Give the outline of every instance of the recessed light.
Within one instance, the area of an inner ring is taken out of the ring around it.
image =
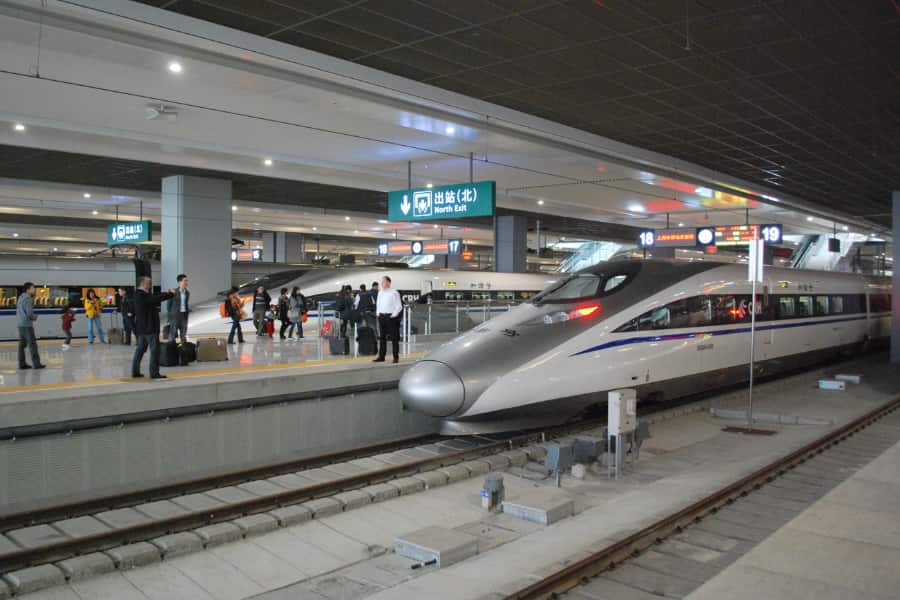
[[[540,205],[544,205],[544,200],[541,199],[537,201],[537,204]]]
[[[312,227],[313,232],[314,231],[317,231],[317,227],[313,226],[315,227]]]
[[[847,231],[849,230],[848,226],[844,225],[843,227],[842,225],[842,230]]]
[[[440,227],[439,226],[438,224],[434,224],[433,227],[434,228],[436,229]]]
[[[378,223],[383,224],[387,224],[388,222],[388,220],[384,219],[380,219],[379,218]]]
[[[429,189],[434,187],[432,182],[431,184],[430,182],[426,184],[426,187],[429,188]]]
[[[345,221],[349,221],[351,219],[350,216],[345,216],[344,219],[345,217]]]
[[[11,235],[15,238],[19,237],[19,234],[14,232],[14,233]]]
[[[58,251],[58,247],[54,247],[53,250],[54,252]]]
[[[273,163],[272,159],[268,158],[265,158],[263,162],[265,166],[272,166],[273,164]]]
[[[359,234],[359,230],[354,230],[354,234]]]
[[[173,61],[168,64],[168,70],[173,73],[177,74],[182,72],[183,68],[181,64],[177,61]]]
[[[684,227],[684,223],[683,222],[679,222],[678,225],[678,227]]]
[[[628,210],[632,212],[644,212],[644,209],[645,210],[643,206],[639,204],[632,204],[628,206]]]
[[[93,210],[92,213],[92,215],[96,215],[95,216],[99,214],[97,210]]]
[[[239,208],[235,205],[232,205],[231,210],[233,211],[237,211],[238,209]]]
[[[809,222],[813,221],[813,217],[812,216],[808,216],[807,215],[806,220]]]
[[[451,126],[447,126],[445,129],[445,133],[448,135],[453,135],[455,132],[455,127]]]
[[[14,130],[18,132],[23,132],[27,129],[25,125],[20,123],[16,123],[15,125],[14,123]]]
[[[91,198],[91,194],[89,193],[84,193],[83,196],[85,199],[89,199]]]

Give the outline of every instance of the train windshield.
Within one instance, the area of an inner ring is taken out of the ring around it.
[[[623,273],[610,275],[593,273],[579,273],[565,280],[559,284],[544,291],[535,297],[533,301],[535,305],[561,303],[568,303],[591,298],[602,297],[619,290],[631,279],[632,275]]]

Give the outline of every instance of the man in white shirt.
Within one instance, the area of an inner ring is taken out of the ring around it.
[[[392,339],[393,361],[396,364],[399,360],[399,348],[400,324],[403,307],[399,293],[391,287],[391,278],[385,275],[382,279],[380,289],[377,298],[376,308],[380,329],[379,356],[372,362],[385,362],[386,348],[386,339],[389,335]]]

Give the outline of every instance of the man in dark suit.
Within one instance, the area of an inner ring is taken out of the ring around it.
[[[190,312],[190,292],[188,286],[188,276],[180,273],[177,277],[177,287],[174,291],[174,297],[169,301],[168,305],[169,341],[174,341],[180,332],[181,339],[182,343],[187,341],[187,336],[188,316]]]
[[[140,367],[143,356],[149,347],[150,353],[150,379],[165,379],[166,375],[161,375],[159,371],[159,360],[160,354],[159,339],[160,327],[159,310],[162,302],[172,299],[175,295],[175,290],[171,289],[167,292],[156,294],[151,293],[152,282],[150,277],[144,276],[139,279],[134,298],[135,330],[137,341],[132,363],[132,377],[141,379]]]

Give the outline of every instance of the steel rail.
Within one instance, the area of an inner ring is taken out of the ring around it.
[[[508,600],[526,600],[555,598],[628,559],[704,517],[769,482],[807,460],[839,443],[900,407],[900,396],[837,429],[815,440],[679,511],[637,532],[554,573],[549,576],[507,596]]]

